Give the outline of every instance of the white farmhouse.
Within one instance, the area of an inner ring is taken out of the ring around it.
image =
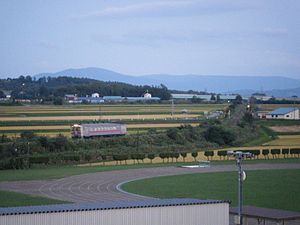
[[[147,93],[144,94],[144,98],[152,98],[152,95],[151,94],[147,92]]]
[[[92,98],[99,98],[100,97],[99,93],[93,93],[92,96]]]
[[[292,120],[299,119],[299,109],[297,108],[293,108],[289,107],[291,108],[279,108],[266,114],[266,119],[287,119]]]

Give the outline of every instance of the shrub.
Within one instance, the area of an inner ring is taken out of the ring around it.
[[[288,149],[282,149],[282,153],[284,156],[285,159],[289,153],[290,150]]]
[[[32,131],[23,131],[20,133],[20,137],[23,139],[31,140],[35,137],[35,133]]]
[[[168,154],[166,153],[159,153],[159,157],[163,160],[163,164],[165,161],[164,162],[165,158],[167,158],[168,156]]]
[[[222,157],[223,155],[224,160],[227,155],[227,151],[225,150],[221,150],[217,152],[217,154],[220,158],[221,161]]]
[[[208,161],[210,156],[211,158],[214,156],[214,152],[212,151],[205,151],[204,154],[208,159]]]
[[[231,131],[227,130],[220,126],[211,126],[205,131],[203,135],[206,140],[210,142],[214,142],[220,145],[232,145],[235,140],[235,136],[234,135]]]
[[[39,155],[41,156],[30,156],[29,159],[29,163],[32,164],[48,164],[50,160],[49,157],[50,156],[43,155]]]
[[[257,159],[260,154],[260,150],[249,150],[248,152],[252,153],[254,155],[254,159],[256,157]]]
[[[270,153],[269,149],[263,149],[262,152],[263,156],[264,154],[265,159],[268,158],[269,158],[269,151]]]
[[[293,148],[291,149],[290,150],[290,154],[296,155],[297,154],[299,158],[300,152],[300,148]]]
[[[88,161],[89,162],[92,158],[91,154],[88,153],[87,152],[84,156],[85,161]]]
[[[187,153],[185,152],[181,152],[180,154],[183,158],[184,163],[185,161],[186,156],[187,158]]]
[[[198,156],[198,152],[192,152],[191,154],[195,161],[196,161],[196,157]]]
[[[152,160],[155,158],[155,154],[153,153],[149,153],[147,156],[147,158],[149,158],[152,164]]]
[[[176,160],[177,163],[177,161],[180,156],[180,154],[176,152],[177,153],[173,153],[175,154],[173,155]]]
[[[113,160],[115,160],[118,164],[118,160],[121,164],[121,161],[125,161],[125,163],[127,163],[126,160],[128,159],[128,155],[124,154],[120,155],[113,155]]]
[[[273,157],[274,158],[278,158],[278,155],[280,155],[280,149],[271,149],[271,153]]]

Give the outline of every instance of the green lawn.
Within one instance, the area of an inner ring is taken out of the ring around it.
[[[7,181],[30,180],[42,180],[62,178],[64,177],[81,174],[88,173],[117,170],[144,168],[160,167],[175,166],[195,164],[195,161],[190,163],[171,163],[149,164],[122,165],[114,166],[87,166],[83,167],[75,166],[51,166],[43,168],[37,168],[18,170],[0,170],[0,181]],[[247,160],[243,163],[255,164],[253,163],[300,163],[300,158],[295,158],[291,159],[281,159],[259,160]],[[211,164],[212,165],[235,164],[235,161],[230,161],[226,160],[224,161],[212,161]]]
[[[213,199],[232,200],[232,207],[237,205],[237,172],[225,172],[223,173],[219,173],[197,174],[174,176],[152,178],[148,179],[130,182],[123,185],[122,188],[126,191],[142,195],[160,198],[188,198]],[[296,211],[300,211],[300,192],[300,170],[266,170],[264,171],[251,171],[247,172],[247,178],[244,184],[244,205],[250,205],[262,207],[282,209]]]
[[[40,197],[23,194],[14,192],[4,191],[0,191],[0,207],[6,207],[25,206],[39,205],[58,204],[67,203],[67,202]]]

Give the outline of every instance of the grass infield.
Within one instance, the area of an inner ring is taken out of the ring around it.
[[[188,198],[211,199],[231,200],[232,202],[231,206],[237,206],[237,172],[224,172],[220,173],[197,174],[160,177],[141,180],[130,182],[123,185],[122,189],[129,192],[141,195],[159,198]],[[300,170],[266,170],[264,171],[248,171],[246,180],[244,183],[244,201],[243,205],[250,205],[254,206],[287,210],[296,211],[300,211],[300,196],[299,192],[300,188]]]
[[[0,191],[0,207],[8,207],[25,206],[40,205],[59,204],[67,203],[68,202],[58,200],[50,199],[49,198],[33,196],[25,194],[7,191]]]

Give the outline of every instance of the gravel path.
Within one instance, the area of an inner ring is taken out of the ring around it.
[[[175,175],[197,173],[204,173],[230,171],[236,171],[236,166],[232,165],[224,165],[222,166],[215,166],[208,168],[194,168],[192,169],[176,167],[147,168],[143,169],[135,169],[116,171],[100,172],[73,176],[55,180],[33,181],[0,182],[0,190],[6,190],[19,192],[27,194],[35,195],[72,202],[99,202],[121,200],[136,200],[145,199],[146,197],[134,195],[119,191],[117,187],[120,184],[132,180],[158,176]],[[244,171],[251,170],[300,169],[300,164],[273,164],[253,164],[243,165]]]

